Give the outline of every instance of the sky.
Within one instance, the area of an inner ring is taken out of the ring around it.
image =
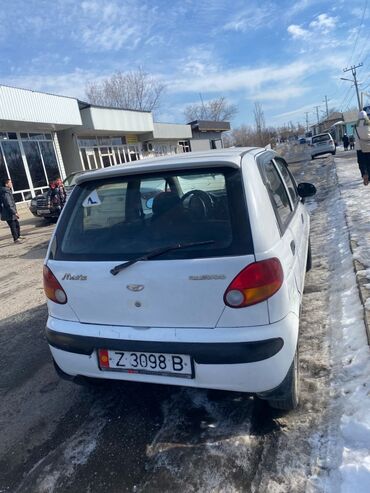
[[[139,66],[166,86],[160,111],[155,115],[156,121],[185,123],[184,107],[223,96],[239,110],[232,122],[233,127],[254,124],[253,109],[255,101],[261,103],[267,126],[283,125],[289,122],[305,124],[307,111],[310,124],[317,122],[315,106],[319,105],[319,117],[323,116],[326,109],[324,98],[329,98],[328,107],[344,111],[356,105],[355,89],[350,81],[341,81],[340,77],[352,78],[351,72],[343,73],[343,69],[362,62],[363,66],[357,71],[361,89],[370,91],[370,30],[366,30],[370,17],[370,0],[337,1],[303,0],[214,0],[207,2],[196,0],[53,0],[2,0],[0,14],[0,84],[70,96],[86,100],[85,88],[88,82],[103,80],[117,71],[136,70]]]

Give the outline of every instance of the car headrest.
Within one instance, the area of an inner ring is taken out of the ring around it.
[[[154,197],[152,209],[154,215],[158,216],[168,212],[175,209],[180,205],[181,205],[181,201],[177,194],[173,192],[161,192]]]

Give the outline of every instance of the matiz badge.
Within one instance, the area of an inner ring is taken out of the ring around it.
[[[131,284],[126,286],[128,290],[135,292],[138,292],[143,290],[144,289],[144,285],[135,284]]]
[[[86,275],[80,275],[82,274],[77,275],[73,275],[69,273],[65,273],[63,277],[62,276],[62,280],[82,281],[88,280]]]

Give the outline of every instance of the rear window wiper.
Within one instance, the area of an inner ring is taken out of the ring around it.
[[[137,262],[141,261],[145,261],[161,255],[170,251],[180,249],[188,248],[192,247],[213,244],[216,242],[213,240],[208,240],[206,241],[192,242],[186,243],[182,243],[174,244],[154,250],[142,256],[135,258],[124,263],[118,265],[111,269],[110,271],[112,275],[116,275],[123,270]]]

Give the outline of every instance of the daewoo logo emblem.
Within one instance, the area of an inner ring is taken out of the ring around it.
[[[136,292],[142,291],[144,289],[144,285],[136,284],[131,284],[126,286],[128,290]]]

